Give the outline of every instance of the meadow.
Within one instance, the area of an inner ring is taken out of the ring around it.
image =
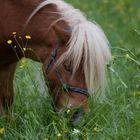
[[[10,111],[8,119],[3,116],[0,117],[0,140],[72,140],[140,140],[140,7],[139,9],[140,1],[138,0],[118,0],[114,1],[108,0],[65,0],[70,3],[71,3],[82,11],[86,13],[88,19],[95,21],[103,28],[110,42],[110,47],[112,54],[112,60],[111,64],[107,66],[107,86],[105,94],[96,94],[89,98],[91,113],[86,114],[78,126],[72,126],[69,121],[73,112],[69,110],[60,115],[54,113],[51,104],[51,99],[44,81],[41,69],[41,65],[30,60],[24,59],[18,64],[14,81],[14,88],[15,92],[14,103]]]

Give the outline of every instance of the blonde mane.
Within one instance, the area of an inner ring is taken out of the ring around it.
[[[47,0],[43,2],[33,11],[33,12],[27,21],[27,24],[31,19],[40,9],[49,4],[54,4],[57,6],[58,12],[63,16],[50,26],[51,28],[56,22],[61,20],[65,20],[69,25],[72,30],[72,31],[71,37],[67,45],[67,51],[62,55],[58,61],[58,63],[61,63],[66,60],[72,60],[73,66],[73,73],[75,73],[78,69],[82,61],[84,73],[86,83],[89,93],[93,93],[97,91],[100,88],[104,89],[105,73],[105,68],[106,64],[110,61],[111,57],[111,54],[109,48],[109,43],[104,33],[100,27],[94,22],[88,21],[81,11],[72,7],[70,4],[68,4],[62,0]]]

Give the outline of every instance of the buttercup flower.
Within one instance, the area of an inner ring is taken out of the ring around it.
[[[128,58],[130,57],[129,54],[126,54],[125,57]]]
[[[23,47],[23,51],[26,51],[28,49],[24,48]]]
[[[12,40],[8,40],[7,42],[8,44],[12,44]]]
[[[57,137],[61,137],[62,135],[63,134],[59,133],[58,132]]]
[[[21,65],[18,67],[22,68],[25,66],[23,65]]]
[[[5,128],[0,128],[0,134],[4,134],[5,130]]]
[[[68,115],[70,113],[70,109],[69,108],[66,112]]]
[[[97,127],[94,127],[93,130],[93,132],[97,132]]]
[[[26,35],[25,38],[27,39],[31,39],[31,36],[30,35]]]
[[[14,35],[16,35],[16,32],[11,33]]]
[[[134,97],[139,96],[140,96],[140,93],[136,91],[135,90],[132,94]]]

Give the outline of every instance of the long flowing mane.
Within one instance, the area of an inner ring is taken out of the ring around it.
[[[83,68],[87,87],[89,92],[92,93],[96,92],[100,87],[102,88],[104,87],[105,75],[105,66],[109,61],[111,59],[111,55],[109,49],[109,43],[103,32],[99,26],[94,22],[88,21],[87,19],[81,11],[68,4],[62,0],[45,0],[35,9],[28,19],[27,24],[32,18],[39,10],[45,6],[50,4],[54,4],[57,6],[58,12],[62,16],[59,19],[50,25],[50,28],[59,21],[64,20],[67,22],[72,31],[70,40],[67,44],[67,51],[62,55],[58,61],[59,64],[66,60],[72,60],[73,66],[73,73],[75,73],[78,69],[81,63],[83,64]]]

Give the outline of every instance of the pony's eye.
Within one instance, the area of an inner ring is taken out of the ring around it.
[[[63,64],[65,70],[71,73],[72,73],[72,66],[69,64]]]

